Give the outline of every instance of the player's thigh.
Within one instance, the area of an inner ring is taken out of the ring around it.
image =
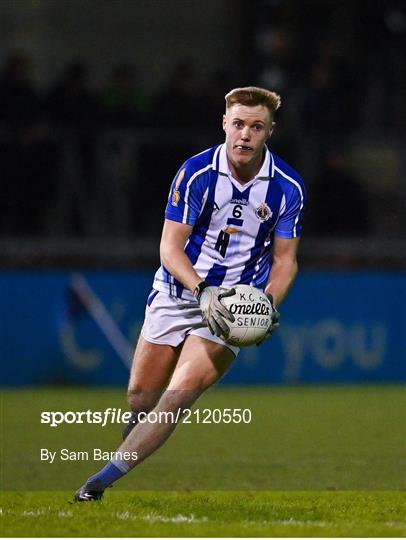
[[[167,390],[186,390],[200,393],[218,381],[227,370],[235,359],[235,355],[229,348],[224,345],[210,341],[195,335],[189,335],[185,341],[176,367],[174,371]]]
[[[137,402],[142,400],[147,408],[149,401],[154,402],[166,387],[174,370],[182,348],[182,345],[175,347],[168,345],[162,345],[149,342],[140,336],[134,355],[128,387],[128,397],[131,405],[138,409]]]

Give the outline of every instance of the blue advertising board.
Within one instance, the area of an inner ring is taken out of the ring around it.
[[[152,274],[148,272],[86,272],[76,276],[66,272],[2,272],[0,278],[0,385],[66,384],[126,384],[132,351],[142,325],[146,299],[152,283]],[[243,349],[229,373],[223,378],[222,383],[243,384],[334,382],[397,382],[406,380],[406,273],[308,273],[302,272],[281,309],[281,327],[272,339],[260,346]],[[90,305],[97,305],[93,311],[84,305],[79,289],[74,286],[83,283],[90,295]],[[96,315],[101,310],[105,316],[101,319]]]

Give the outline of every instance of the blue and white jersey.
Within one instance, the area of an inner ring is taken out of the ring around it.
[[[274,235],[288,240],[300,235],[302,214],[305,202],[305,192],[302,178],[279,157],[273,154],[265,147],[265,157],[262,167],[255,178],[243,185],[234,179],[229,169],[226,152],[226,145],[222,144],[207,150],[187,160],[176,175],[171,187],[165,214],[167,219],[194,226],[185,247],[185,251],[198,275],[212,285],[228,287],[238,284],[247,284],[264,289],[270,270],[270,256]],[[187,300],[193,298],[192,294],[162,266],[156,272],[153,288]]]

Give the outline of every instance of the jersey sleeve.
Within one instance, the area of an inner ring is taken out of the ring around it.
[[[296,185],[291,187],[287,193],[285,193],[285,204],[283,212],[278,221],[275,231],[275,236],[282,238],[289,239],[300,236],[302,229],[302,223],[304,210],[306,202],[306,193],[303,183],[297,183]]]
[[[186,162],[177,173],[172,183],[165,212],[165,217],[170,220],[191,225],[195,224],[201,212],[203,201],[202,183],[194,172],[192,167]]]

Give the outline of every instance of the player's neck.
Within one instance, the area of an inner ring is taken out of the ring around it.
[[[237,166],[228,159],[229,168],[232,175],[237,181],[243,185],[249,182],[257,175],[261,168],[265,157],[262,156],[258,163],[249,163],[245,165],[241,165]]]

